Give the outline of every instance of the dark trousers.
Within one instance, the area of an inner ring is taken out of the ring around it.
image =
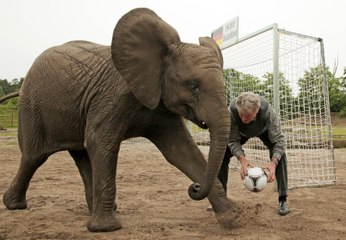
[[[287,195],[288,189],[288,185],[287,162],[287,158],[285,153],[284,153],[279,161],[279,162],[276,168],[275,174],[277,185],[277,186],[279,197],[286,197]],[[227,146],[222,164],[218,175],[218,179],[219,179],[227,195],[227,186],[230,160],[233,156],[228,146]],[[262,134],[258,136],[264,144],[264,145],[268,147],[269,150],[270,160],[272,156],[274,144],[270,142],[270,141],[268,137],[268,132],[267,131]],[[240,142],[242,146],[244,144],[250,139],[242,136]]]

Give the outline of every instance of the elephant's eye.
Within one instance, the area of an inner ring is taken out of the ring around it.
[[[199,89],[199,85],[197,81],[193,80],[188,82],[188,86],[189,90],[195,94],[196,93],[198,93]]]

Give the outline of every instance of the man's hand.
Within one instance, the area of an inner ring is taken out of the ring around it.
[[[276,163],[272,161],[270,162],[265,166],[261,168],[269,170],[267,172],[266,170],[268,180],[266,181],[269,183],[273,182],[275,179]]]
[[[254,165],[250,162],[248,161],[244,155],[243,155],[239,157],[239,160],[241,164],[240,175],[242,180],[244,180],[246,173],[248,167],[254,167]]]

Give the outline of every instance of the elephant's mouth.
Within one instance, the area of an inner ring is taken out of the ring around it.
[[[205,121],[197,119],[194,112],[193,108],[189,105],[187,105],[189,104],[185,105],[185,110],[187,113],[187,119],[188,119],[193,122],[198,126],[203,129],[207,129],[209,128]]]
[[[198,127],[199,127],[203,129],[208,129],[209,127],[204,121],[200,121],[195,119],[190,121],[194,122]]]

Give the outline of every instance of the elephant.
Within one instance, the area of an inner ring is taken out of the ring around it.
[[[90,215],[86,226],[90,232],[112,231],[122,228],[114,208],[116,204],[116,169],[121,142],[134,137],[144,137],[151,141],[163,155],[168,162],[177,168],[193,181],[188,190],[189,196],[195,200],[208,199],[216,213],[224,213],[232,207],[231,201],[227,198],[217,177],[230,132],[230,119],[224,94],[223,63],[221,51],[213,39],[209,37],[199,37],[199,44],[182,42],[176,30],[148,8],[136,8],[123,15],[115,26],[110,47],[86,41],[73,41],[49,48],[36,58],[28,72],[19,93],[19,112],[18,139],[21,156],[20,166],[12,182],[3,197],[4,204],[10,210],[27,208],[26,194],[32,177],[37,169],[47,160],[50,155],[59,151],[68,151],[75,162],[84,184],[86,201]],[[186,126],[185,118],[210,132],[210,150],[206,159],[193,139]]]

